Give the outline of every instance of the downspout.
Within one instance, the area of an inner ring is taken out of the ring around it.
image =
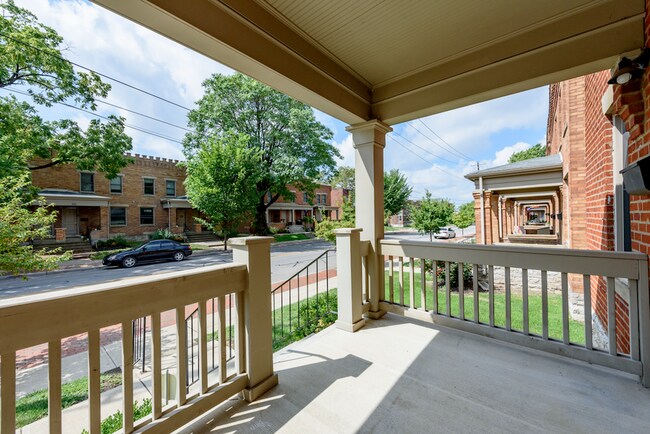
[[[483,182],[483,178],[481,175],[479,178],[480,201],[480,205],[481,229],[481,240],[482,244],[486,244],[485,227],[485,210],[484,197]]]

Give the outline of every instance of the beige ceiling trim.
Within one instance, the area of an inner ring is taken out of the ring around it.
[[[392,96],[412,90],[420,86],[458,74],[458,66],[468,70],[473,69],[545,46],[563,39],[569,38],[630,17],[644,14],[644,0],[608,0],[579,6],[518,30],[459,52],[391,79],[374,84],[373,102],[379,102]]]
[[[202,54],[254,78],[348,123],[357,123],[370,119],[369,93],[364,98],[315,65],[261,31],[255,31],[250,22],[234,15],[232,10],[219,2],[212,2],[208,0],[194,0],[190,2],[180,2],[173,0],[92,0],[95,2]],[[349,75],[349,80],[356,80],[341,68],[336,74],[344,73]]]
[[[638,15],[585,33],[480,67],[463,71],[462,65],[446,65],[449,69],[459,73],[438,81],[433,80],[411,91],[391,96],[397,89],[388,92],[377,88],[374,93],[377,102],[373,103],[373,117],[382,120],[388,124],[398,123],[498,97],[609,68],[620,53],[632,50],[644,45],[643,31],[644,15]],[[418,80],[418,85],[425,82]]]

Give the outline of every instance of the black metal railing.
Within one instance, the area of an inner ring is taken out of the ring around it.
[[[145,371],[146,355],[146,317],[141,317],[132,321],[132,343],[133,365],[135,366],[141,361],[141,369],[143,373]]]
[[[198,311],[198,306],[186,319],[187,379],[187,386],[188,388],[199,380],[199,355],[198,348],[199,342]],[[208,373],[212,372],[219,367],[218,340],[217,307],[216,299],[212,299],[207,301],[207,319],[206,324],[207,328],[206,332],[207,338]],[[226,363],[234,359],[234,336],[233,319],[234,295],[230,294],[224,297],[225,307],[225,311]]]
[[[281,348],[312,333],[317,332],[334,322],[337,316],[337,307],[336,290],[330,286],[330,280],[336,276],[336,262],[335,258],[336,250],[328,249],[292,276],[272,290],[272,309],[273,343],[274,351]]]

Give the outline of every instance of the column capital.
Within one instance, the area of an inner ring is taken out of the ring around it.
[[[369,121],[347,126],[346,131],[350,132],[353,136],[354,148],[366,145],[378,145],[385,148],[385,137],[386,133],[393,132],[392,128],[388,125],[378,120],[373,120]]]

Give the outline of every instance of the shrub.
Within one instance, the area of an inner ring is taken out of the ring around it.
[[[333,221],[326,218],[319,222],[316,223],[315,233],[316,237],[335,243],[336,237],[333,231],[340,228],[350,228],[355,226],[351,223],[346,221]]]
[[[463,264],[463,268],[462,270],[464,287],[465,289],[470,288],[473,282],[472,266],[469,264]],[[458,263],[454,262],[450,262],[450,285],[453,290],[458,290]],[[444,261],[439,261],[437,264],[436,277],[439,285],[446,285],[445,266]],[[432,261],[427,260],[425,263],[425,270],[431,273],[432,267]]]
[[[163,239],[167,239],[179,242],[183,242],[185,239],[182,234],[175,234],[168,229],[165,228],[161,229],[157,229],[154,233],[150,235],[150,239],[153,240]]]
[[[316,333],[322,330],[335,322],[337,318],[337,297],[335,293],[332,292],[321,295],[311,297],[306,303],[299,307],[299,317],[304,321],[299,328],[297,328],[295,333],[301,338],[305,337],[311,334]]]
[[[101,240],[97,242],[96,247],[98,250],[115,249],[130,247],[132,243],[122,236],[117,236],[106,240]]]
[[[123,415],[120,410],[104,419],[101,424],[101,434],[112,434],[122,429],[123,425]],[[147,398],[143,400],[142,404],[138,404],[135,400],[133,409],[134,415],[134,420],[138,420],[152,413],[152,408],[151,399]],[[88,434],[88,431],[84,429],[81,434]]]

